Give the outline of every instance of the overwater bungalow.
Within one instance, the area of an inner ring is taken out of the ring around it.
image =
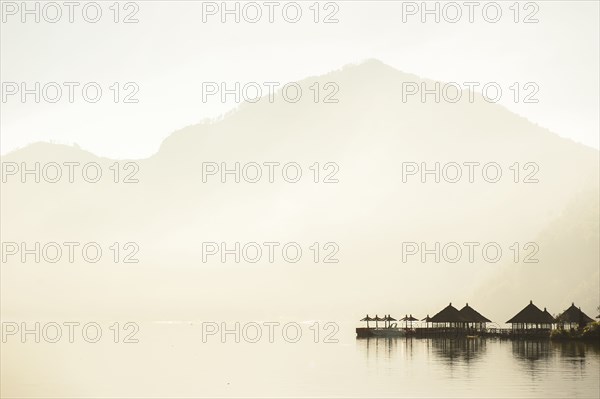
[[[486,328],[486,323],[491,323],[491,321],[482,315],[467,304],[459,311],[462,316],[467,320],[467,328],[472,329],[479,331],[484,331]]]
[[[431,319],[428,313],[427,316],[423,319],[420,321],[425,321],[425,326],[428,327],[429,327],[429,323],[431,322]]]
[[[451,328],[464,328],[468,320],[461,314],[459,310],[452,306],[451,302],[447,307],[443,309],[432,317],[429,320],[434,328],[438,327]]]
[[[522,310],[505,323],[512,325],[513,332],[518,331],[532,330],[533,331],[545,331],[549,332],[552,328],[552,326],[556,321],[546,309],[540,310],[532,301]]]
[[[557,325],[559,329],[564,329],[568,330],[573,329],[582,329],[586,325],[595,321],[585,314],[581,309],[577,307],[573,304],[556,318]]]
[[[432,317],[425,318],[427,328],[417,328],[415,331],[418,336],[436,336],[447,337],[467,334],[467,323],[470,321],[462,315],[459,310],[454,307],[450,304]],[[431,322],[431,327],[428,326]]]
[[[547,308],[544,308],[543,312],[545,315],[545,316],[548,320],[552,319],[554,323],[556,323],[556,319],[547,311]]]

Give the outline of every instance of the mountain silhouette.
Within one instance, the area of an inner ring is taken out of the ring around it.
[[[13,258],[2,265],[2,313],[73,312],[124,313],[142,311],[150,318],[177,312],[184,317],[234,309],[239,313],[269,315],[270,311],[309,317],[350,317],[378,309],[430,315],[450,300],[459,303],[475,296],[493,309],[477,306],[494,320],[504,320],[514,309],[505,309],[497,298],[512,297],[519,304],[538,294],[550,309],[561,310],[566,299],[555,292],[572,268],[570,254],[576,253],[577,272],[569,278],[571,298],[585,309],[596,309],[598,289],[598,243],[583,246],[575,237],[598,237],[598,151],[561,137],[476,94],[472,103],[465,94],[458,103],[422,101],[418,95],[402,100],[403,82],[432,85],[436,82],[399,71],[374,59],[299,82],[304,96],[296,103],[287,103],[278,91],[272,103],[265,97],[255,103],[245,103],[219,119],[190,126],[170,134],[151,158],[135,160],[112,160],[66,145],[36,143],[1,157],[3,163],[96,162],[105,174],[100,182],[19,183],[13,176],[1,189],[2,241],[86,241],[139,243],[139,265],[112,264],[107,254],[100,264],[21,264]],[[298,241],[303,244],[304,256],[297,264],[259,262],[255,264],[201,262],[201,242],[232,242]],[[499,242],[506,252],[500,262],[420,262],[417,256],[402,263],[401,242]],[[278,176],[272,184],[264,177],[257,183],[221,183],[217,174],[202,182],[203,163],[295,162],[302,166],[302,180],[290,184]],[[478,173],[474,181],[421,183],[418,175],[402,182],[402,163],[496,162],[504,174],[498,183],[485,182]],[[540,262],[533,264],[514,263],[508,247],[515,243],[538,242]],[[314,263],[308,247],[315,242],[339,243],[338,264]],[[138,165],[135,184],[113,183],[109,167],[118,161],[121,168],[129,161]],[[310,165],[338,164],[337,184],[314,183]],[[331,82],[337,84],[336,103],[315,103],[311,89],[316,82],[322,87]],[[525,163],[536,164],[538,183],[523,183]],[[515,184],[510,166],[519,163],[519,182]],[[596,224],[584,223],[595,215]],[[535,286],[524,283],[537,277]],[[98,305],[98,296],[107,300]]]

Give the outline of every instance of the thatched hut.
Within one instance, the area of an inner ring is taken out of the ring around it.
[[[530,303],[512,318],[505,323],[511,324],[513,330],[529,330],[533,329],[538,330],[551,330],[555,320],[546,309],[541,310],[530,301]]]
[[[441,327],[460,328],[464,328],[469,321],[469,320],[462,315],[459,310],[452,306],[452,302],[448,306],[429,319],[429,322],[433,323],[433,327]]]
[[[486,323],[490,323],[491,321],[482,315],[467,304],[459,311],[462,316],[467,320],[467,327],[472,328],[479,330],[484,330],[486,327]]]
[[[577,307],[572,302],[572,305],[558,316],[557,315],[556,321],[559,329],[565,329],[582,328],[589,323],[595,322],[594,320],[585,314],[581,309]]]
[[[427,316],[423,319],[420,321],[425,321],[425,325],[428,329],[429,325],[430,321],[431,323],[431,318],[428,313]]]

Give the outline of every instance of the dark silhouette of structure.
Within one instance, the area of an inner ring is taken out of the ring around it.
[[[595,321],[585,314],[581,309],[577,307],[573,304],[556,318],[557,325],[559,329],[570,329],[575,328],[582,329],[586,325]]]
[[[512,318],[505,323],[512,324],[512,329],[513,331],[517,330],[521,332],[528,331],[533,334],[537,332],[542,333],[549,333],[552,328],[552,325],[557,322],[544,307],[544,311],[540,310],[531,300],[530,303]]]
[[[482,315],[477,311],[471,307],[467,304],[459,311],[462,316],[467,320],[467,326],[469,329],[473,329],[480,332],[486,330],[487,323],[491,323],[491,321]]]
[[[405,317],[399,320],[405,322],[405,328],[409,328],[408,324],[410,321],[410,327],[412,330],[412,322],[414,321],[418,321],[418,319],[414,318],[411,313],[409,317],[409,315],[405,315]]]
[[[459,310],[452,306],[451,302],[447,307],[443,309],[432,317],[430,319],[431,324],[432,322],[434,328],[438,327],[451,328],[464,328],[469,320],[462,315]]]
[[[531,302],[507,322],[512,328],[503,328],[496,325],[488,326],[491,321],[466,303],[462,309],[458,310],[451,303],[432,317],[428,315],[423,319],[425,327],[412,328],[412,322],[419,320],[410,314],[398,320],[406,324],[401,328],[391,321],[398,321],[387,314],[383,318],[367,316],[360,321],[367,321],[367,328],[356,328],[358,337],[381,337],[412,336],[449,338],[456,337],[476,338],[480,336],[493,336],[503,338],[548,338],[554,326],[560,330],[572,329],[576,328],[580,330],[588,324],[595,321],[573,304],[555,319],[546,308],[542,310]],[[376,321],[376,328],[369,327],[369,321]],[[377,323],[384,320],[384,327],[380,328]]]

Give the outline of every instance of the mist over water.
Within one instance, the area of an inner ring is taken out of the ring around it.
[[[0,1],[0,398],[289,398],[320,397],[531,398],[600,398],[600,303],[599,2],[587,1],[213,1],[138,1],[62,2]]]
[[[456,339],[378,338],[356,339],[350,325],[344,325],[336,335],[339,343],[324,343],[322,335],[316,344],[311,330],[304,329],[302,339],[295,343],[287,342],[276,333],[272,344],[264,336],[258,343],[250,343],[242,337],[237,344],[234,335],[227,335],[224,343],[219,335],[212,336],[203,343],[201,326],[195,322],[176,323],[147,323],[140,326],[139,343],[131,345],[102,340],[96,344],[82,343],[3,343],[3,361],[10,361],[18,367],[2,368],[2,397],[82,397],[92,393],[99,397],[324,397],[442,397],[597,398],[599,394],[600,346],[576,342],[559,343],[547,341],[484,339]]]

